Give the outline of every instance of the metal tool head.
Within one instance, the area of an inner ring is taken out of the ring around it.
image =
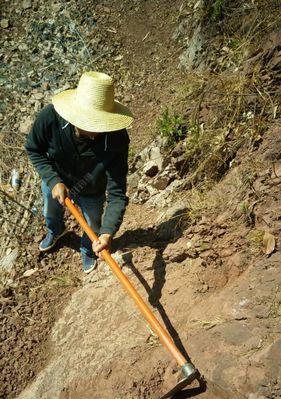
[[[163,396],[159,399],[164,399],[171,398],[177,393],[181,391],[199,376],[199,374],[196,368],[190,363],[186,363],[186,364],[182,366],[182,372],[184,376],[174,387]]]

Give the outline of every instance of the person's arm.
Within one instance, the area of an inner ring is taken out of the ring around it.
[[[107,185],[106,189],[107,195],[107,203],[100,232],[100,235],[106,234],[113,236],[118,230],[122,222],[126,206],[128,202],[126,194],[127,182],[126,182],[128,170],[128,147],[123,152],[118,154],[110,164],[108,167],[106,172],[107,176]]]
[[[36,119],[30,132],[27,137],[25,148],[31,162],[36,169],[42,179],[47,183],[51,190],[59,183],[64,183],[55,168],[52,161],[49,158],[47,153],[49,148],[48,135],[50,135],[50,132],[52,120],[52,114],[49,105],[40,112]]]
[[[106,248],[110,251],[111,242],[113,236],[117,231],[122,223],[123,217],[128,200],[126,196],[126,182],[128,170],[128,148],[123,153],[119,153],[118,155],[109,166],[106,172],[107,176],[107,203],[100,232],[99,239],[93,243],[93,250],[98,257],[102,258],[101,251]]]

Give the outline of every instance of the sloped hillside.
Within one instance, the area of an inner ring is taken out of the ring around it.
[[[1,120],[3,128],[0,138],[1,152],[0,204],[1,240],[0,268],[1,286],[1,398],[37,399],[158,398],[176,382],[177,368],[104,263],[100,263],[97,270],[86,278],[82,275],[79,251],[79,227],[67,213],[66,218],[70,232],[50,254],[39,254],[38,245],[44,233],[39,179],[29,164],[23,150],[23,142],[35,116],[57,90],[75,86],[82,71],[92,69],[107,72],[116,78],[117,98],[132,108],[137,120],[131,130],[130,168],[128,191],[130,201],[124,222],[114,242],[113,252],[120,265],[169,332],[182,352],[188,354],[204,378],[178,397],[272,399],[281,397],[280,340],[280,294],[281,168],[280,91],[281,56],[280,4],[276,1],[159,1],[64,1],[47,3],[27,0],[20,3],[1,1]],[[17,191],[10,186],[12,168],[20,172],[21,186]]]

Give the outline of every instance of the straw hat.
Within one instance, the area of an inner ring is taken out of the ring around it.
[[[130,126],[133,120],[133,116],[128,108],[114,100],[114,86],[113,79],[106,74],[97,72],[90,71],[82,74],[77,88],[61,92],[53,97],[52,101],[55,109],[64,119],[80,129],[91,132],[103,132],[116,131]]]

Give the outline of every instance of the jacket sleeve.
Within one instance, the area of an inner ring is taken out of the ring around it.
[[[51,128],[51,124],[49,107],[45,107],[40,113],[37,117],[30,132],[27,137],[25,148],[31,162],[36,169],[40,176],[47,184],[51,190],[58,182],[63,182],[61,178],[55,168],[51,160],[48,156],[48,152],[49,144],[48,135],[50,138]]]
[[[126,206],[128,203],[128,199],[126,195],[126,190],[127,186],[126,182],[128,170],[128,148],[123,152],[118,154],[110,164],[106,170],[107,180],[107,186],[106,190],[107,194],[107,203],[100,232],[100,234],[109,234],[114,235],[118,230],[122,222]]]

